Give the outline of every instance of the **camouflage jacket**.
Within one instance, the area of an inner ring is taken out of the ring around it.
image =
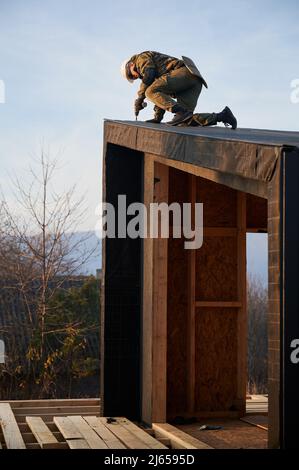
[[[184,66],[184,62],[181,60],[158,52],[150,51],[146,51],[139,54],[133,55],[130,60],[132,62],[135,64],[135,68],[138,73],[140,78],[142,81],[138,94],[139,97],[144,98],[145,96],[145,91],[150,84],[157,78],[171,71],[180,67]]]

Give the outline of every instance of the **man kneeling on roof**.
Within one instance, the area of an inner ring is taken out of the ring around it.
[[[135,112],[136,118],[141,110],[147,105],[144,103],[145,97],[154,103],[154,118],[146,122],[161,123],[166,110],[174,113],[173,120],[167,123],[175,126],[183,123],[191,125],[210,126],[222,121],[226,126],[229,125],[235,130],[237,126],[237,121],[230,109],[226,107],[219,113],[203,113],[192,115],[195,108],[203,85],[208,88],[207,84],[201,74],[192,60],[183,56],[181,60],[158,52],[150,51],[146,51],[135,55],[122,63],[121,70],[122,75],[131,83],[137,79],[141,79],[142,83],[138,92],[138,97],[135,101]]]

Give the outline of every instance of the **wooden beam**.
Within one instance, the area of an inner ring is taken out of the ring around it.
[[[247,377],[247,297],[246,274],[246,193],[238,192],[237,207],[238,241],[237,239],[238,261],[238,278],[238,298],[241,304],[238,310],[237,330],[238,342],[237,379],[237,398],[236,405],[243,415],[246,413],[246,399]]]
[[[196,319],[195,312],[196,314],[195,296],[196,274],[196,249],[190,249],[188,255],[188,320],[188,336],[189,340],[188,345],[188,388],[188,410],[190,413],[194,413],[195,403],[195,349]],[[194,227],[194,215],[196,199],[196,176],[192,175],[189,175],[189,199],[192,205],[192,215],[191,217],[192,227]]]
[[[62,412],[63,413],[47,414],[40,414],[40,416],[44,421],[45,422],[50,422],[52,421],[54,417],[62,417],[62,418],[66,416],[66,414]],[[16,413],[15,418],[18,424],[25,423],[27,414],[17,414]],[[84,417],[85,416],[99,416],[100,414],[101,413],[95,414],[97,413],[85,413]],[[79,411],[80,410],[74,410],[74,412],[72,413],[68,413],[68,416],[74,415],[78,415]]]
[[[203,442],[202,442],[190,435],[171,425],[167,423],[153,423],[153,428],[157,437],[164,437],[169,439],[171,443],[172,449],[211,449],[213,448]]]
[[[196,301],[195,304],[196,307],[202,307],[211,308],[209,307],[218,308],[241,308],[242,306],[242,302],[236,301]]]
[[[160,237],[153,239],[153,309],[152,313],[153,317],[152,329],[152,356],[153,360],[152,369],[152,421],[159,422],[166,422],[167,380],[167,289],[168,245],[168,239]],[[154,169],[154,175],[156,182],[154,189],[154,199],[155,203],[168,202],[168,180],[169,170],[167,166],[156,163]]]
[[[143,240],[143,298],[142,341],[142,420],[146,423],[151,424],[152,420],[152,330],[153,292],[153,239],[148,236]],[[154,160],[152,156],[145,155],[144,160],[144,204],[147,210],[147,228],[149,228],[150,214],[150,205],[154,200]]]
[[[0,424],[6,445],[7,449],[25,449],[26,447],[16,421],[13,413],[9,404],[7,403],[2,403],[0,406]]]
[[[145,156],[151,155],[159,163],[170,166],[177,169],[215,182],[221,184],[228,186],[234,189],[258,196],[267,199],[268,195],[268,183],[261,181],[245,178],[241,176],[222,172],[179,161],[162,157],[152,154],[146,153]]]

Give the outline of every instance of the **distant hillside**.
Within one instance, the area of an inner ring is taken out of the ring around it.
[[[80,238],[86,240],[83,245],[85,250],[88,252],[93,252],[92,256],[88,259],[80,269],[80,272],[77,274],[84,274],[86,275],[91,274],[95,275],[97,269],[101,269],[102,265],[101,242],[96,236],[94,231],[87,231],[83,232],[77,232],[72,235],[72,240],[75,242],[79,241]]]

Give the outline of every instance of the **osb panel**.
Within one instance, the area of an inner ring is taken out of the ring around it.
[[[196,251],[196,300],[215,301],[237,301],[237,241],[236,237],[204,237],[202,247]]]
[[[190,197],[189,194],[189,183],[190,179],[188,173],[169,167],[169,204],[173,202],[184,203],[188,202]]]
[[[215,411],[234,410],[233,402],[236,397],[237,387],[237,309],[221,308],[201,308],[196,310],[196,369],[195,392],[195,401],[196,411]]]
[[[235,227],[237,223],[236,217],[237,197],[237,191],[223,185],[198,177],[197,180],[197,190],[196,201],[203,203],[203,219],[204,227]]]
[[[248,424],[236,419],[205,419],[204,424],[215,426],[219,426],[222,428],[217,430],[201,431],[199,423],[188,425],[181,425],[176,427],[216,449],[252,449],[267,448],[267,431],[252,425]]]
[[[168,288],[167,333],[168,338],[167,347],[167,414],[179,414],[186,411],[187,381],[187,316],[188,300],[187,295],[188,291],[187,286],[188,272],[187,251],[183,247],[183,240],[177,239],[169,239],[168,248]]]
[[[247,228],[261,229],[267,228],[267,199],[260,198],[260,197],[248,194],[246,196],[246,219]]]

